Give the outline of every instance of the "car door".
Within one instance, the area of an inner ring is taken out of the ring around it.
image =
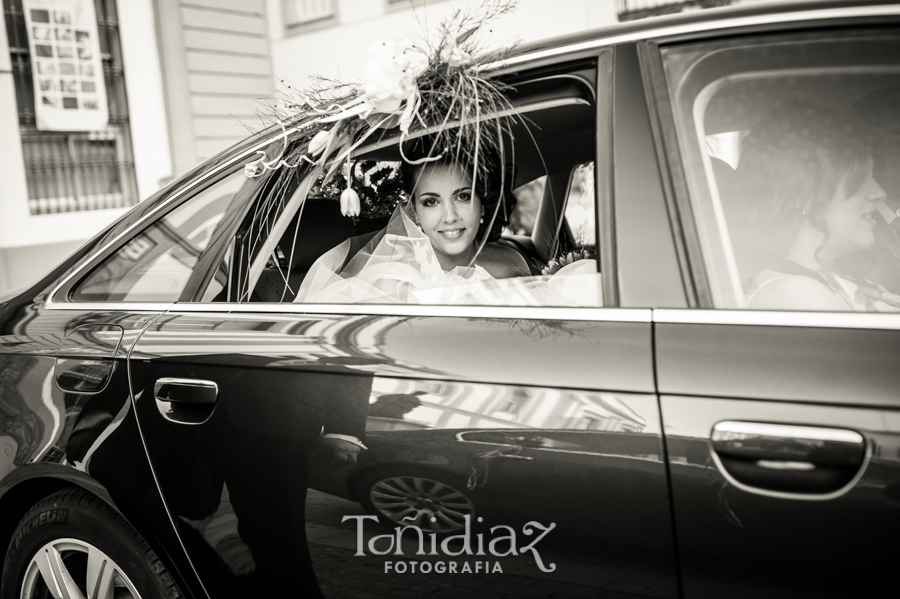
[[[393,597],[419,597],[431,593],[464,593],[475,585],[491,596],[535,592],[593,596],[678,596],[659,412],[654,383],[649,308],[619,308],[612,234],[610,129],[612,52],[606,51],[586,69],[597,98],[575,104],[590,115],[587,152],[572,159],[571,168],[595,158],[604,304],[587,307],[308,304],[182,300],[148,328],[137,342],[129,361],[137,414],[160,487],[183,541],[210,593],[219,596],[308,592],[334,596],[360,592]],[[334,201],[306,234],[324,244],[319,253],[340,242],[320,239],[347,227]],[[617,185],[664,216],[663,195],[644,196],[642,174],[620,176]],[[365,446],[355,464],[344,463],[322,440],[336,436],[361,440]],[[627,121],[650,139],[645,110]],[[257,299],[238,282],[232,297]],[[641,94],[640,78],[630,77],[630,95]],[[239,231],[232,255],[243,255]],[[301,182],[297,193],[308,193],[313,184]],[[238,276],[258,267],[246,263]],[[566,73],[565,65],[543,71]],[[595,149],[592,128],[600,133]],[[409,574],[422,576],[411,586]]]
[[[697,309],[654,311],[658,381],[671,478],[685,597],[760,597],[885,596],[894,592],[893,568],[897,554],[891,532],[900,526],[898,443],[900,439],[900,314],[853,312],[896,309],[897,256],[874,234],[876,205],[897,203],[896,158],[897,103],[887,99],[900,82],[897,29],[886,16],[877,27],[850,20],[829,22],[830,29],[802,25],[795,31],[661,41],[642,47],[645,71],[654,81],[653,101],[658,111],[658,138],[670,165],[673,196],[682,218],[691,270],[698,285]],[[855,138],[872,139],[856,168],[838,160],[830,170],[821,166],[830,152],[851,153]],[[855,189],[866,189],[865,212],[840,221],[827,211],[852,205]],[[782,209],[765,239],[755,223],[773,206],[776,197]],[[789,237],[790,253],[780,254],[769,249],[780,234]],[[804,261],[800,234],[813,238],[814,259]],[[852,281],[854,291],[874,290],[871,301],[843,290],[841,281]],[[853,252],[828,254],[841,239]],[[802,205],[796,200],[813,187],[821,190]],[[848,182],[854,168],[861,169],[855,184]]]
[[[149,531],[148,542],[165,559],[183,587],[195,593],[201,588],[191,576],[188,557],[179,549],[177,536],[156,486],[134,414],[126,359],[139,335],[178,298],[200,254],[245,183],[243,176],[208,184],[216,173],[214,167],[183,183],[201,188],[191,202],[183,203],[183,187],[176,184],[99,235],[89,250],[4,307],[0,348],[3,375],[2,410],[4,417],[4,449],[12,446],[11,464],[3,463],[3,492],[26,499],[32,493],[35,502],[68,482],[85,488],[116,509],[140,530]],[[53,588],[52,575],[42,570],[47,585]]]

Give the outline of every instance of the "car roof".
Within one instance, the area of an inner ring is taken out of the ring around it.
[[[868,0],[863,2],[848,0],[801,0],[789,1],[772,0],[750,4],[694,10],[669,15],[632,20],[573,34],[555,37],[523,44],[512,51],[504,59],[485,67],[490,71],[503,70],[512,65],[530,62],[540,57],[551,55],[561,55],[591,46],[638,40],[682,32],[723,29],[744,25],[784,22],[788,20],[797,20],[859,16],[874,16],[886,14],[900,14],[900,4],[891,0]]]

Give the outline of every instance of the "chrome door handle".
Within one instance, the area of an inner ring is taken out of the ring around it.
[[[154,386],[154,396],[159,413],[167,420],[181,424],[201,424],[210,418],[215,408],[218,391],[218,386],[214,381],[165,377],[157,380]]]
[[[735,421],[723,421],[714,425],[711,435],[712,455],[723,473],[738,486],[743,486],[748,489],[800,495],[829,495],[849,488],[861,473],[866,460],[867,448],[865,438],[858,432],[845,429],[766,423]]]
[[[160,401],[179,402],[198,404],[211,404],[215,403],[218,391],[218,387],[215,382],[206,380],[171,378],[166,377],[157,380],[154,387],[155,398]]]

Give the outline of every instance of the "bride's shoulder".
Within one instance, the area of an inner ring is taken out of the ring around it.
[[[478,259],[476,259],[476,264],[488,271],[494,278],[507,278],[531,275],[530,270],[523,256],[513,248],[489,241],[484,247]]]

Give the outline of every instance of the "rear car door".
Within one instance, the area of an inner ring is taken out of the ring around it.
[[[333,597],[363,592],[392,597],[419,597],[432,593],[464,594],[476,587],[487,596],[552,593],[568,596],[678,596],[658,404],[654,386],[649,308],[619,308],[611,204],[612,51],[565,66],[545,66],[542,80],[589,86],[590,94],[571,102],[544,82],[539,101],[569,118],[587,114],[587,128],[544,127],[534,134],[550,145],[556,131],[589,140],[568,159],[544,153],[555,172],[594,160],[599,232],[590,244],[599,247],[604,296],[583,307],[307,304],[261,302],[270,268],[259,270],[270,252],[303,261],[291,243],[263,244],[262,263],[245,242],[271,223],[283,241],[294,234],[266,218],[238,230],[229,248],[219,254],[230,277],[224,291],[208,295],[201,286],[150,326],[135,345],[129,363],[138,419],[164,497],[180,535],[211,595],[310,593]],[[350,222],[339,214],[337,202],[308,196],[312,181],[296,186],[309,211],[297,235],[306,245],[324,244],[312,258],[340,242]],[[649,197],[639,189],[644,174],[617,178],[624,194],[650,204],[671,245],[661,192]],[[356,437],[366,445],[355,464],[343,463],[323,440],[330,436]],[[622,111],[642,92],[639,76],[623,83]],[[651,144],[645,110],[626,119]],[[551,174],[566,195],[569,178]],[[671,247],[669,277],[678,277]],[[539,122],[548,115],[534,111],[529,118]]]
[[[891,214],[899,201],[896,175],[900,33],[887,16],[877,25],[851,20],[794,26],[795,30],[665,40],[642,46],[645,71],[654,83],[652,99],[658,109],[657,136],[668,159],[673,202],[680,214],[699,309],[654,311],[658,381],[667,446],[685,597],[762,597],[886,596],[895,592],[896,547],[891,532],[900,529],[900,393],[900,305],[896,235],[878,213]]]

